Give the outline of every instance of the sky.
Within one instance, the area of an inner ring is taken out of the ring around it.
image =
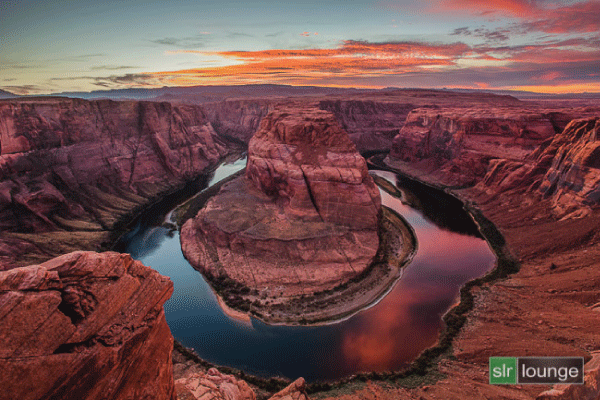
[[[525,90],[543,93],[567,93],[600,92],[600,0],[300,0],[293,2],[275,1],[135,0],[99,0],[94,3],[71,0],[1,0],[0,5],[0,88],[17,94],[36,94],[146,87],[247,84],[263,83],[368,88],[401,87]]]

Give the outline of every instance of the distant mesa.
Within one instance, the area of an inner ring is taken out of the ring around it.
[[[20,96],[4,90],[0,89],[0,99],[3,99],[20,97]]]

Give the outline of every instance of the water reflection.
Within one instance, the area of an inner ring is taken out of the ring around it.
[[[459,211],[433,196],[424,201],[415,195],[415,187],[403,190],[403,198],[421,209],[424,213],[381,191],[383,204],[394,209],[408,220],[416,232],[418,243],[418,251],[413,261],[405,270],[402,278],[388,295],[376,305],[343,322],[319,327],[298,327],[270,326],[254,319],[248,324],[230,317],[223,312],[210,288],[199,273],[192,269],[182,255],[178,232],[169,238],[169,230],[158,223],[144,225],[144,220],[128,237],[124,247],[135,257],[173,280],[176,289],[171,299],[165,303],[165,314],[173,335],[185,346],[194,348],[201,357],[211,362],[243,369],[248,372],[265,376],[281,375],[293,379],[302,376],[309,381],[337,379],[359,371],[378,371],[398,369],[410,362],[423,350],[436,342],[441,325],[441,316],[456,300],[459,288],[465,282],[486,272],[492,265],[494,258],[486,243],[472,234],[472,221],[462,213],[462,222],[442,223],[441,227],[433,223],[444,219],[431,215],[432,209],[456,215]],[[213,182],[244,167],[245,162],[241,161],[236,165],[226,165],[216,171]],[[394,183],[396,178],[393,174],[377,171],[379,175]],[[437,200],[438,206],[429,205]]]

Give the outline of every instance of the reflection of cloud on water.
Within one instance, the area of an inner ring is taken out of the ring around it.
[[[343,333],[342,344],[342,351],[345,362],[349,365],[355,365],[357,370],[371,371],[381,371],[398,369],[398,359],[409,360],[414,359],[422,350],[434,344],[436,340],[439,327],[439,317],[433,325],[419,308],[419,304],[437,301],[429,297],[437,297],[435,293],[427,290],[403,288],[402,292],[394,296],[389,296],[382,301],[379,306],[374,308],[368,313],[359,315],[359,322],[352,328]]]

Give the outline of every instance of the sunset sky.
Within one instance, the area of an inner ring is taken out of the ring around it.
[[[356,87],[480,88],[522,90],[550,93],[581,92],[600,92],[600,0],[416,0],[274,1],[106,0],[93,3],[71,0],[1,0],[0,8],[0,88],[18,94],[33,94],[143,87],[270,83]]]

